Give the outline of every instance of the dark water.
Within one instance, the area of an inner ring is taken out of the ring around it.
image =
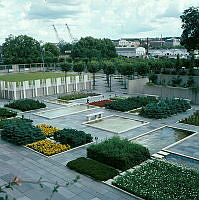
[[[150,153],[152,154],[156,153],[166,147],[180,140],[181,140],[190,135],[194,133],[189,131],[168,127],[165,127],[163,128],[141,137],[134,140],[137,143],[141,144],[149,149]]]

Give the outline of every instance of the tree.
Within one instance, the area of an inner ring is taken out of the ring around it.
[[[60,51],[59,47],[58,47],[55,45],[51,43],[46,43],[41,47],[45,49],[45,54],[50,53],[55,57],[58,57],[60,55]]]
[[[27,59],[31,60],[31,62],[35,62],[39,56],[40,58],[41,56],[41,50],[39,42],[31,37],[30,37],[26,35],[20,35],[15,37],[11,35],[9,37],[5,39],[5,43],[3,43],[2,48],[2,53],[6,63],[9,64],[17,63],[15,64],[22,63],[26,63]]]
[[[64,42],[60,42],[59,44],[58,42],[58,46],[60,50],[61,55],[65,55],[66,53],[66,51],[71,51],[73,47],[73,45],[69,43]]]
[[[110,93],[111,91],[111,75],[115,73],[116,68],[114,63],[110,61],[106,60],[108,61],[104,61],[103,64],[103,68],[104,72],[107,76],[108,80],[107,78],[108,85],[110,89]]]
[[[182,26],[183,32],[181,36],[181,45],[185,46],[185,48],[189,51],[199,50],[199,7],[191,7],[188,9],[186,9],[180,17],[182,21]]]
[[[81,76],[81,73],[84,71],[85,67],[85,63],[81,61],[74,63],[73,67],[73,71],[76,72],[78,72],[79,76]]]
[[[95,75],[101,68],[100,63],[98,61],[94,60],[92,60],[92,61],[88,63],[87,68],[88,72],[92,73],[93,75],[93,88],[95,88]]]

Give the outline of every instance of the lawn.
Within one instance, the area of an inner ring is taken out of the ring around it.
[[[16,74],[2,75],[0,76],[0,80],[4,81],[13,82],[27,81],[34,80],[44,79],[53,78],[64,77],[65,75],[66,74],[62,73],[46,72],[35,72],[31,73],[20,73]],[[75,76],[72,74],[67,74],[67,76]]]

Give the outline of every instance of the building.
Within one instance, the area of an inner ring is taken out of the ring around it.
[[[157,41],[151,41],[149,42],[149,46],[153,47],[157,47],[164,46],[165,45],[165,41],[159,40]]]
[[[119,46],[122,47],[130,47],[130,42],[126,40],[119,40]]]
[[[165,40],[165,46],[169,46],[172,47],[176,46],[180,46],[180,39],[172,38]]]
[[[137,47],[139,48],[133,47],[116,47],[116,51],[119,56],[128,57],[128,58],[133,57],[141,57],[146,55],[146,49],[142,47]]]

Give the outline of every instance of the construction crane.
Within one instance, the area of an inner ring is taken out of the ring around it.
[[[59,43],[63,41],[64,40],[60,38],[57,30],[55,26],[56,25],[52,25],[55,32],[56,37]]]
[[[68,24],[65,24],[68,31],[69,35],[70,38],[72,43],[74,44],[74,43],[78,42],[78,39],[73,37],[72,35],[69,27]]]

